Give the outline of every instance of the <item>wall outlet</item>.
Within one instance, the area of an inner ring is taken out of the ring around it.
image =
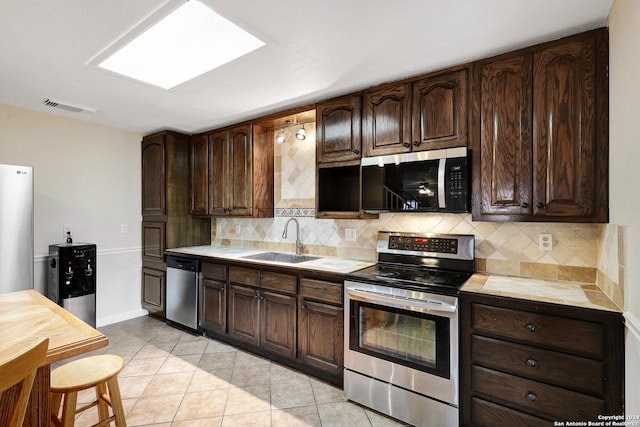
[[[64,238],[71,237],[73,236],[72,227],[71,225],[63,225],[63,236]]]
[[[128,233],[128,224],[121,224],[120,227],[120,231],[123,235],[124,234]]]
[[[356,229],[352,228],[346,228],[345,231],[345,240],[348,241],[356,241],[357,239],[356,233]]]
[[[553,238],[551,233],[540,233],[539,236],[539,249],[543,251],[549,251],[553,250]]]
[[[218,234],[218,235],[222,233],[222,224],[221,222],[217,222],[216,225],[216,234]]]
[[[236,224],[235,227],[235,234],[240,234],[241,232],[241,224]]]

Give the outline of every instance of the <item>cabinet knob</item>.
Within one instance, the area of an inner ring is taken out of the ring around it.
[[[528,208],[528,206],[529,206],[527,202],[522,202],[521,205],[522,208]]]
[[[528,331],[533,333],[536,332],[537,328],[534,324],[529,324],[528,323],[527,328]]]
[[[417,147],[422,143],[419,141],[414,141],[413,144],[413,145]]]
[[[526,363],[527,363],[527,366],[533,368],[537,367],[537,361],[531,358],[529,358]]]
[[[536,203],[536,207],[539,208],[544,208],[545,206],[545,204],[541,202],[537,202],[539,203]]]
[[[358,155],[360,154],[360,150],[358,149],[354,149],[353,152],[354,154]]]
[[[537,397],[534,393],[528,393],[526,396],[527,400],[530,402],[537,402],[538,398]]]
[[[403,146],[407,148],[411,146],[411,143],[407,141],[406,141],[402,143]]]
[[[306,311],[307,309],[306,305],[303,305],[300,307],[302,311]]]

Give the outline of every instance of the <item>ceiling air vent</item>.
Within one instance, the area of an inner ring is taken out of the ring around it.
[[[92,114],[96,112],[96,109],[76,104],[71,104],[66,102],[49,98],[43,101],[44,105],[49,107],[61,109],[77,113],[83,113]]]

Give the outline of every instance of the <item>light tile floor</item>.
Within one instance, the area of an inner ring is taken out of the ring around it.
[[[284,426],[288,427],[303,426],[359,426],[390,427],[403,425],[377,413],[347,401],[341,389],[291,369],[215,340],[181,331],[151,317],[142,317],[99,328],[110,340],[109,346],[92,353],[107,353],[120,355],[125,361],[125,367],[119,377],[128,426],[187,427]],[[93,408],[77,416],[76,427],[95,424],[98,412]],[[93,390],[79,393],[79,404],[93,400]]]

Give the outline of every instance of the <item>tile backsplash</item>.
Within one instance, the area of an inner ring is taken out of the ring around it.
[[[376,233],[380,230],[427,233],[475,234],[476,270],[489,273],[598,284],[619,307],[623,306],[622,288],[624,269],[622,227],[609,224],[488,222],[474,222],[469,214],[408,213],[382,213],[376,220],[315,219],[315,126],[307,125],[307,140],[299,141],[289,132],[286,142],[275,146],[275,217],[266,219],[216,218],[212,220],[212,245],[247,247],[290,252],[295,251],[295,232],[291,228],[286,241],[282,237],[285,222],[290,217],[297,217],[300,224],[300,239],[305,246],[304,253],[376,261]],[[553,249],[549,251],[539,250],[538,236],[541,232],[553,235]],[[355,240],[346,240],[346,229],[355,229]]]

